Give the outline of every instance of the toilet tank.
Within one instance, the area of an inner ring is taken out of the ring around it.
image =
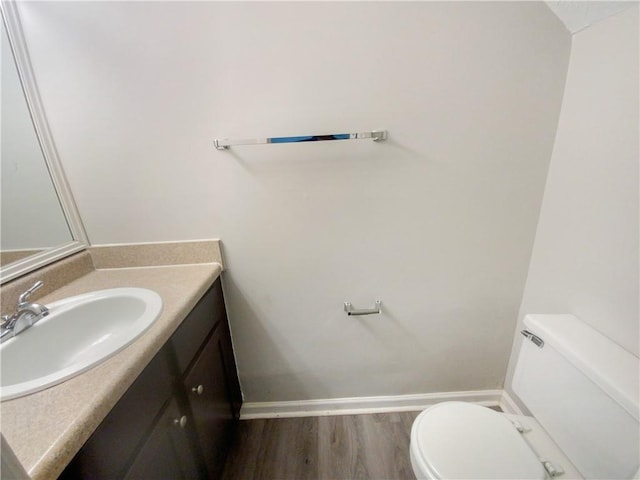
[[[524,338],[513,378],[513,391],[586,479],[630,479],[637,475],[640,464],[639,366],[639,359],[573,315],[527,315],[524,319],[525,329],[536,337]]]

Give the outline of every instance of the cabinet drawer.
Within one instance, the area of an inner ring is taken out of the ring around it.
[[[177,365],[179,370],[179,374],[184,373],[194,358],[196,354],[211,331],[221,320],[226,319],[220,279],[218,279],[196,305],[192,311],[184,320],[171,339],[171,344],[174,348]]]

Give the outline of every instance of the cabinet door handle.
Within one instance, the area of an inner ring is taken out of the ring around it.
[[[187,423],[187,416],[182,416],[182,417],[174,419],[174,425],[176,425],[180,427],[181,428],[185,428],[185,427]]]
[[[196,393],[198,395],[202,395],[204,391],[204,387],[201,384],[196,387],[192,387],[192,392]]]

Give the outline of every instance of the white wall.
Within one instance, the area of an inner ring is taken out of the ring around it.
[[[519,317],[529,313],[572,313],[636,355],[639,350],[639,233],[638,185],[639,141],[639,46],[638,7],[596,24],[574,36],[564,99],[527,281]],[[521,335],[516,335],[509,371],[509,384],[521,342]]]
[[[225,288],[244,392],[248,402],[501,388],[524,283],[558,118],[570,46],[570,35],[543,3],[362,3],[358,2],[276,3],[25,2],[19,6],[60,155],[93,244],[222,237],[228,266]],[[383,144],[363,141],[241,147],[223,153],[213,149],[212,139],[342,132],[386,128],[391,138]],[[348,318],[342,310],[344,300],[365,308],[377,299],[383,300],[384,316]]]

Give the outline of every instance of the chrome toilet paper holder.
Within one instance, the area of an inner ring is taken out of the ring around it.
[[[350,316],[354,315],[355,316],[362,315],[381,314],[381,301],[376,299],[374,308],[364,309],[358,309],[354,308],[350,302],[344,302],[344,311]]]

